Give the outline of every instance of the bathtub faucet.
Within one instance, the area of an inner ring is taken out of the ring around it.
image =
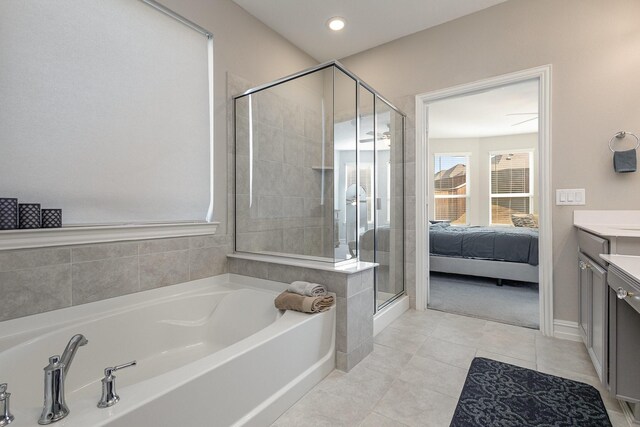
[[[45,373],[44,384],[44,407],[38,423],[42,425],[46,425],[60,420],[68,415],[69,409],[65,402],[64,385],[66,376],[73,360],[78,347],[86,345],[88,341],[83,335],[77,334],[72,337],[63,352],[62,356],[54,355],[49,358],[49,363],[44,369]]]

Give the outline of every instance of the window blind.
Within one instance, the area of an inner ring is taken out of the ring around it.
[[[531,206],[530,169],[532,153],[528,152],[522,153],[510,153],[491,155],[491,224],[512,224],[511,215],[518,214],[529,213]]]
[[[165,221],[204,220],[210,210],[212,181],[210,55],[209,37],[139,0],[1,0],[0,5],[0,149],[0,196],[14,196],[25,202],[40,202],[44,206],[62,208],[65,224],[118,223]]]
[[[503,154],[495,155],[491,156],[491,194],[497,194],[524,193],[529,193],[530,181],[529,177],[530,169],[530,153]]]

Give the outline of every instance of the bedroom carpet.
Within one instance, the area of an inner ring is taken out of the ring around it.
[[[520,326],[537,329],[539,328],[539,315],[538,284],[503,281],[504,286],[496,286],[495,279],[432,272],[430,276],[430,299],[429,308],[442,311],[470,316]]]

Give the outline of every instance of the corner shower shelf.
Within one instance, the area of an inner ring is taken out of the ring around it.
[[[325,171],[330,171],[334,170],[333,166],[312,166],[312,169],[315,170],[324,172]]]
[[[127,224],[109,225],[69,226],[60,228],[40,229],[27,229],[5,230],[0,231],[0,250],[21,249],[27,248],[44,247],[99,243],[130,240],[138,240],[175,237],[183,237],[214,234],[220,222],[176,222],[168,223]]]

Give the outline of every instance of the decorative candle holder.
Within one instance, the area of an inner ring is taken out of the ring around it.
[[[38,203],[21,203],[18,205],[19,215],[19,229],[29,229],[40,228],[41,222],[41,205]]]
[[[18,198],[0,198],[0,230],[18,229]]]
[[[41,228],[62,228],[62,209],[47,209],[41,209]]]

